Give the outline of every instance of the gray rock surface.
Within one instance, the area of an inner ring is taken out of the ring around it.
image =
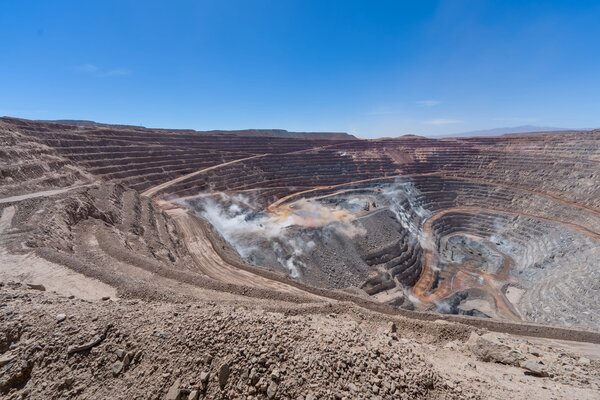
[[[510,365],[519,366],[521,362],[525,357],[520,351],[503,342],[499,335],[492,333],[488,333],[481,336],[474,332],[473,331],[466,344],[468,348],[480,361],[493,362]]]

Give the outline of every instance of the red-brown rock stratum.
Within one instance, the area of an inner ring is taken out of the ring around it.
[[[215,131],[168,130],[67,121],[60,123],[5,118],[0,121],[0,395],[9,398],[295,399],[416,398],[597,398],[600,378],[600,131],[575,131],[478,138],[432,139],[414,136],[364,141],[342,133],[296,133],[277,130]]]

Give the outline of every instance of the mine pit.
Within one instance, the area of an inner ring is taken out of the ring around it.
[[[600,148],[597,131],[587,132],[438,140],[412,136],[364,141],[350,137],[307,139],[213,133],[179,132],[132,127],[79,127],[3,118],[7,146],[15,148],[4,153],[20,156],[35,151],[37,156],[4,171],[3,204],[16,206],[16,219],[36,228],[23,233],[25,248],[53,262],[83,271],[95,279],[116,284],[130,274],[153,288],[152,273],[169,280],[165,287],[183,280],[192,294],[195,284],[259,297],[286,293],[313,298],[315,293],[355,296],[402,311],[434,312],[517,322],[533,322],[593,328],[599,323],[595,295],[580,297],[576,293],[598,293],[591,280],[582,278],[599,272],[600,211],[597,160]],[[27,188],[35,181],[38,189],[26,195]],[[5,245],[22,252],[24,246]]]
[[[560,251],[566,240],[565,231],[549,222],[547,217],[511,212],[512,207],[523,194],[516,189],[499,191],[487,182],[476,189],[472,183],[449,178],[418,176],[389,179],[374,179],[300,191],[300,195],[288,195],[269,204],[259,193],[245,192],[233,195],[226,192],[214,193],[210,196],[191,196],[181,204],[211,224],[250,266],[281,272],[299,282],[328,289],[343,289],[356,286],[377,301],[408,310],[419,310],[518,321],[528,312],[520,302],[528,288],[536,285],[542,275],[534,270],[559,268],[557,257],[565,257]],[[498,213],[489,212],[481,202],[491,200],[498,208]],[[526,205],[536,199],[527,197]]]
[[[10,398],[49,391],[62,399],[66,386],[39,386],[71,364],[77,376],[102,399],[105,387],[128,387],[141,396],[151,386],[156,398],[205,392],[205,398],[225,398],[224,393],[251,392],[304,394],[316,382],[326,389],[335,370],[352,399],[359,393],[410,393],[386,388],[375,369],[401,383],[415,375],[416,398],[453,398],[455,384],[429,381],[424,374],[441,370],[464,375],[463,387],[477,394],[481,385],[472,385],[474,370],[495,386],[499,375],[529,391],[532,382],[521,379],[558,379],[594,399],[600,380],[596,360],[590,361],[600,340],[600,183],[596,161],[600,158],[600,131],[516,136],[435,140],[413,136],[365,141],[348,136],[314,139],[215,132],[175,131],[122,126],[72,125],[2,118],[0,124],[3,163],[0,169],[0,295],[7,324],[0,323],[0,338],[16,339],[15,332],[27,322],[22,341],[1,344],[0,385]],[[41,343],[54,355],[40,363],[23,359]],[[331,361],[307,383],[289,379]],[[486,349],[488,345],[514,357],[494,356],[511,366],[495,364]],[[364,387],[358,379],[349,390],[346,383],[366,373],[372,378]],[[543,352],[529,344],[532,336],[548,344]],[[564,355],[585,350],[586,357]],[[257,369],[268,374],[268,386]]]

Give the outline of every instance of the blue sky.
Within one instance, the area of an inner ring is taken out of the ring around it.
[[[533,125],[579,128],[600,127],[600,1],[453,0],[439,1],[308,1],[277,0],[271,1],[124,1],[62,1],[0,0],[0,114],[37,119],[89,119],[103,122],[137,124],[154,127],[206,129],[275,128],[305,131],[347,131],[363,137],[394,136],[407,133],[440,134],[506,126]]]

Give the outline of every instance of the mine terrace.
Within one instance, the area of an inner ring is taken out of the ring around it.
[[[600,321],[597,314],[600,249],[600,131],[547,133],[480,138],[431,139],[415,136],[363,141],[346,134],[296,134],[278,131],[203,132],[149,129],[132,126],[60,124],[5,118],[1,120],[2,160],[10,160],[2,169],[3,221],[15,219],[29,227],[3,246],[36,251],[37,257],[73,268],[126,291],[145,291],[153,296],[184,296],[149,278],[149,271],[171,281],[216,288],[255,296],[313,298],[320,296],[336,296],[407,312],[428,311],[467,318],[540,323],[560,327],[597,329]],[[124,277],[134,274],[141,284],[132,288]]]
[[[600,385],[600,245],[600,130],[444,139],[409,136],[365,141],[344,133],[299,133],[276,130],[218,131],[166,130],[75,121],[45,122],[2,117],[0,127],[0,397],[9,399],[126,398],[171,399],[442,399],[569,398],[596,399]]]

